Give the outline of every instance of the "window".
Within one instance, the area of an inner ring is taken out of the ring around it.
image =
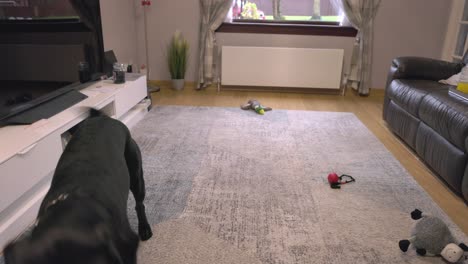
[[[80,19],[68,0],[0,0],[0,20],[47,20]]]
[[[242,22],[255,20],[254,22],[263,22],[310,23],[322,23],[330,22],[336,24],[340,22],[339,12],[333,7],[332,0],[234,0],[232,11],[232,17],[235,22]]]
[[[233,5],[227,19],[229,21],[222,24],[216,31],[222,33],[284,34],[291,35],[306,35],[329,36],[356,37],[357,30],[350,26],[341,26],[340,23],[342,19],[341,12],[334,7],[333,0],[233,0]]]

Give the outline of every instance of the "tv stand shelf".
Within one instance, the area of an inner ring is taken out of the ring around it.
[[[65,138],[68,130],[87,118],[90,107],[99,109],[108,115],[120,120],[130,127],[143,118],[147,111],[148,102],[143,101],[147,94],[146,75],[128,74],[124,84],[115,84],[110,80],[106,80],[95,83],[80,91],[88,96],[88,98],[48,119],[38,121],[30,125],[0,127],[0,250],[9,241],[14,238],[34,222],[41,202],[48,189],[56,165],[65,146]]]

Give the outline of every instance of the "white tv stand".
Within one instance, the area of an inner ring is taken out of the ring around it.
[[[69,129],[81,122],[88,116],[90,107],[100,109],[108,115],[120,120],[130,127],[143,118],[147,111],[149,101],[142,101],[147,95],[147,83],[145,75],[127,74],[125,84],[115,84],[110,80],[101,81],[80,91],[88,96],[88,98],[58,114],[48,119],[38,121],[33,124],[24,126],[7,126],[0,129],[0,252],[7,243],[18,235],[34,222],[41,202],[49,188],[54,171],[65,145],[63,138]]]

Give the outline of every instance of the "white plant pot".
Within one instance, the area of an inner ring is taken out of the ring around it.
[[[185,82],[185,80],[183,79],[172,79],[172,88],[176,90],[183,90]]]

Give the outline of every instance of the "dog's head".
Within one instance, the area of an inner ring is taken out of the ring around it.
[[[10,244],[4,249],[5,264],[66,264],[127,264],[129,258],[134,258],[139,242],[138,236],[129,230],[121,230],[114,225],[115,220],[109,215],[107,210],[97,204],[94,200],[86,199],[74,200],[72,197],[55,205],[40,216],[40,220],[31,235]]]
[[[124,264],[115,244],[110,237],[110,234],[106,227],[100,226],[92,230],[85,233],[74,230],[68,230],[54,229],[49,231],[46,236],[26,238],[9,244],[4,250],[4,255],[6,264],[47,264],[64,263],[113,264]]]

